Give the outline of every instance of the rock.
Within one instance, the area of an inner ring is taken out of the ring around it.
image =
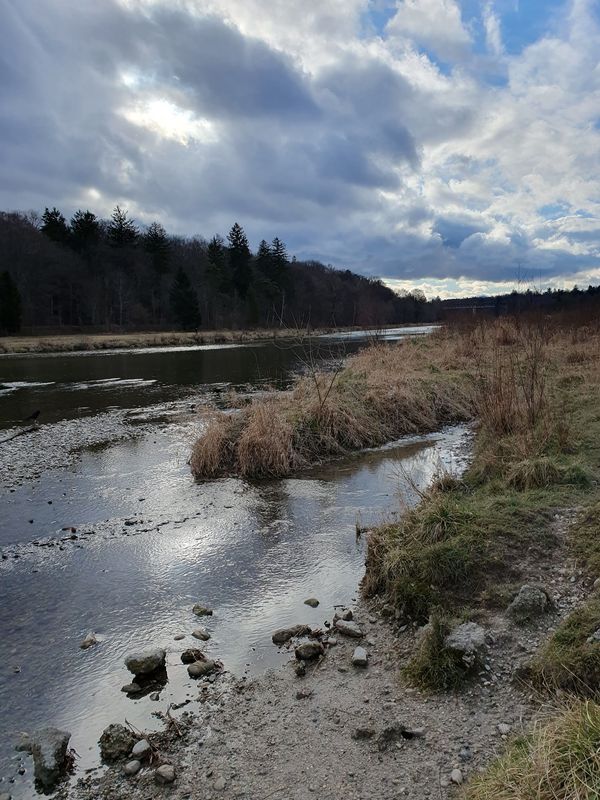
[[[339,619],[335,621],[335,627],[337,631],[346,636],[354,638],[362,638],[364,634],[360,627],[359,627],[356,622]]]
[[[99,643],[94,632],[90,631],[82,641],[80,644],[80,649],[87,649]]]
[[[142,687],[138,684],[134,682],[121,686],[121,691],[128,694],[137,694],[143,691]]]
[[[337,646],[338,642],[336,638],[334,637],[329,637],[325,640],[325,644],[326,644],[330,647],[332,647]]]
[[[195,662],[189,665],[187,669],[189,676],[193,678],[199,678],[208,675],[213,672],[216,666],[215,662],[213,660],[207,659],[208,660]]]
[[[165,667],[166,653],[164,649],[158,648],[137,652],[127,655],[124,661],[126,668],[135,675],[142,675],[149,674],[157,670]]]
[[[362,647],[356,647],[353,653],[352,658],[352,665],[360,667],[366,667],[368,663],[368,655],[366,650]]]
[[[306,674],[306,666],[304,662],[300,660],[295,666],[295,672],[298,677],[304,677]]]
[[[376,730],[372,727],[366,726],[362,726],[356,728],[351,734],[353,739],[358,740],[363,740],[372,738],[376,734]]]
[[[205,616],[213,616],[213,610],[198,603],[194,605],[192,610],[195,615],[200,617]]]
[[[122,725],[117,723],[113,723],[104,730],[99,741],[101,756],[104,761],[111,762],[127,757],[129,755],[136,740],[133,734],[129,729]]]
[[[187,664],[191,664],[198,661],[205,661],[206,657],[200,650],[194,649],[189,649],[184,651],[181,655],[181,659],[182,663]]]
[[[298,660],[306,661],[313,660],[317,658],[324,653],[324,647],[320,642],[314,641],[303,643],[295,648],[295,655]]]
[[[315,598],[311,597],[304,601],[304,604],[309,606],[313,608],[315,608],[319,606],[319,600]]]
[[[599,577],[597,578],[596,578],[593,584],[593,588],[596,589],[600,588],[600,577]]]
[[[147,739],[143,739],[136,742],[131,751],[131,755],[136,759],[141,759],[150,754],[152,749],[150,744]]]
[[[186,637],[182,634],[178,634],[174,636],[174,641],[180,641],[184,639]]]
[[[123,765],[122,770],[124,774],[128,776],[132,776],[137,774],[141,768],[141,762],[138,760],[131,760]]]
[[[0,800],[12,800],[12,797],[9,793],[5,792],[0,792]]]
[[[463,782],[463,776],[461,770],[457,768],[452,770],[450,777],[451,782],[457,785],[461,785]]]
[[[600,629],[599,627],[592,635],[587,638],[587,643],[593,644],[596,643],[600,642]]]
[[[509,734],[511,730],[511,726],[505,723],[500,723],[497,727],[498,731],[501,735],[505,736]]]
[[[176,776],[174,766],[167,764],[163,764],[155,770],[154,776],[157,783],[162,784],[168,784],[174,782]]]
[[[193,631],[191,635],[195,638],[202,641],[208,641],[211,637],[207,630],[203,628],[198,628]]]
[[[523,585],[507,609],[507,615],[517,622],[525,622],[539,616],[548,610],[549,604],[549,599],[547,593],[541,589],[537,587],[529,585]]]
[[[457,627],[445,638],[444,643],[445,647],[459,656],[465,665],[470,668],[473,667],[486,647],[485,630],[478,624],[471,622],[461,624]]]
[[[224,778],[223,777],[219,777],[215,780],[214,785],[214,789],[217,791],[223,791],[226,787],[226,782]]]
[[[67,747],[71,736],[70,732],[50,727],[37,730],[30,736],[24,733],[16,749],[30,753],[33,759],[34,767],[34,777],[46,792],[52,790],[64,775],[68,764]]]
[[[297,625],[289,628],[283,628],[275,631],[272,636],[272,640],[274,644],[281,645],[293,638],[303,636],[311,632],[310,626],[304,625]]]
[[[308,699],[309,698],[313,696],[313,690],[311,689],[302,689],[296,692],[296,700]]]
[[[152,701],[159,701],[160,697],[160,693],[158,692],[154,692],[149,695],[149,699]]]

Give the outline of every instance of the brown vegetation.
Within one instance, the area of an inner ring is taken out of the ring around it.
[[[309,368],[309,374],[299,379],[291,391],[260,398],[239,413],[235,425],[216,414],[194,447],[191,459],[192,474],[202,479],[231,474],[247,477],[278,477],[291,474],[295,470],[363,448],[381,445],[403,435],[431,431],[449,423],[469,419],[474,411],[462,374],[463,359],[457,339],[451,335],[434,336],[435,343],[418,338],[395,346],[376,343],[348,360],[344,368],[333,373]],[[223,448],[211,447],[211,440],[226,435]]]

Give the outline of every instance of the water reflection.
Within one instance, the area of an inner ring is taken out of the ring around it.
[[[251,484],[231,479],[198,485],[192,482],[182,455],[187,450],[190,428],[181,424],[175,442],[172,430],[88,454],[68,478],[69,515],[90,522],[98,533],[84,541],[65,542],[63,552],[23,546],[21,558],[2,569],[3,603],[0,609],[2,675],[0,681],[2,774],[12,774],[9,730],[55,723],[73,731],[73,744],[82,757],[80,769],[96,763],[96,741],[102,728],[125,717],[142,728],[154,725],[149,713],[158,707],[148,697],[128,699],[119,689],[130,680],[122,659],[129,650],[152,645],[167,648],[169,682],[161,692],[160,709],[198,693],[178,657],[182,650],[197,643],[191,638],[175,643],[174,634],[190,634],[198,621],[190,611],[196,601],[215,608],[215,616],[204,621],[214,637],[202,648],[236,674],[260,671],[284,658],[269,641],[273,629],[298,622],[320,625],[334,606],[354,598],[364,566],[363,542],[354,536],[357,514],[368,525],[399,510],[399,493],[409,496],[414,491],[397,470],[400,463],[418,487],[427,483],[440,460],[461,468],[466,433],[461,428],[394,448],[364,454],[284,481]],[[11,507],[12,519],[45,513],[48,527],[63,518],[42,499],[18,494]],[[98,646],[82,652],[78,644],[90,629],[102,639]],[[317,596],[322,604],[313,610],[302,603],[308,596]],[[161,521],[168,524],[139,534]],[[124,520],[134,518],[137,525],[124,526]]]

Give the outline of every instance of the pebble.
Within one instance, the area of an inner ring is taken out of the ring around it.
[[[193,607],[192,612],[197,616],[213,616],[213,610],[207,607],[197,603]]]
[[[87,649],[99,643],[94,632],[90,631],[82,641],[80,644],[80,649]]]
[[[211,638],[209,633],[203,628],[198,628],[193,631],[191,635],[195,638],[202,641],[207,641]]]
[[[310,606],[310,607],[315,608],[319,606],[319,600],[313,597],[311,597],[304,601],[304,604]]]
[[[124,774],[128,776],[132,776],[137,774],[141,768],[141,762],[138,760],[132,760],[124,764],[122,769]]]
[[[450,780],[455,784],[460,786],[463,782],[463,776],[461,770],[456,768],[451,771]]]
[[[219,791],[223,791],[226,787],[227,784],[225,779],[223,777],[219,777],[214,781],[214,786],[215,790]]]
[[[163,764],[155,770],[154,776],[157,783],[162,784],[167,784],[172,783],[175,779],[175,770],[173,766],[168,764]]]
[[[136,694],[142,691],[141,687],[137,683],[133,682],[121,687],[121,691],[128,694]]]
[[[131,751],[131,755],[135,757],[134,758],[138,759],[144,757],[151,752],[151,747],[147,739],[143,739],[135,743]]]
[[[336,630],[346,636],[354,638],[362,638],[364,634],[360,627],[355,622],[342,619],[338,619],[335,624]]]
[[[368,655],[366,650],[362,647],[356,647],[352,656],[352,665],[360,667],[366,667],[368,663]]]
[[[174,636],[174,640],[177,641],[183,640],[186,637],[182,634],[179,634]]]

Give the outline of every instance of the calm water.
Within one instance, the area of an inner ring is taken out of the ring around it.
[[[403,503],[414,500],[407,476],[417,486],[425,486],[441,462],[459,471],[465,462],[469,436],[462,427],[365,453],[287,480],[254,483],[229,479],[196,485],[185,462],[201,424],[189,410],[189,401],[224,388],[222,384],[255,385],[264,379],[284,381],[296,364],[289,350],[270,346],[219,350],[224,362],[211,351],[0,359],[2,381],[47,383],[40,378],[54,375],[51,385],[17,389],[0,397],[0,407],[6,416],[25,406],[14,398],[21,391],[51,418],[71,415],[78,424],[78,407],[64,401],[78,391],[85,393],[87,409],[105,408],[104,397],[114,406],[129,408],[137,420],[136,437],[89,451],[67,468],[45,470],[38,481],[26,481],[3,494],[0,545],[8,558],[0,564],[2,599],[0,610],[0,774],[16,782],[1,785],[17,797],[31,796],[30,774],[16,775],[21,759],[12,749],[12,732],[49,723],[70,729],[81,770],[97,764],[96,740],[108,723],[126,719],[145,729],[158,725],[150,713],[197,696],[198,690],[178,658],[184,648],[200,644],[189,635],[198,622],[190,610],[196,601],[212,606],[216,614],[206,622],[213,637],[202,649],[223,661],[225,668],[239,675],[259,672],[286,659],[269,641],[274,628],[299,622],[317,625],[332,617],[332,605],[353,602],[364,567],[363,543],[355,537],[355,525],[379,521],[399,512]],[[168,682],[158,701],[129,699],[119,690],[130,678],[122,663],[127,651],[153,645],[168,650]],[[97,632],[101,644],[84,652],[78,645],[89,630]],[[92,383],[102,376],[139,381],[110,388]],[[308,596],[317,596],[322,604],[313,610],[302,603]],[[76,527],[78,539],[64,541],[66,526]],[[46,423],[39,435],[50,437],[58,424]],[[52,536],[53,548],[34,545]],[[192,372],[204,389],[191,388]],[[173,641],[176,634],[186,634],[184,641]]]

